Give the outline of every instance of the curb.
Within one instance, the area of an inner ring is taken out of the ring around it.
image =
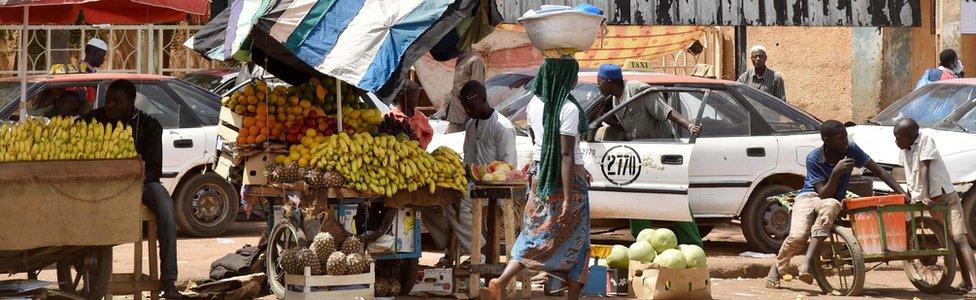
[[[714,256],[708,258],[709,274],[711,278],[729,279],[744,278],[748,279],[763,278],[768,275],[770,268],[775,262],[775,258],[755,258],[732,256]],[[900,262],[894,262],[890,264],[882,264],[873,270],[882,270],[897,271],[902,270],[902,266]],[[802,255],[793,259],[789,272],[794,274],[797,272],[796,267],[800,262]],[[866,267],[871,268],[873,264]]]

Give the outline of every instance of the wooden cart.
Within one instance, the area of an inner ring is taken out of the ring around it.
[[[138,158],[128,159],[25,162],[0,163],[0,215],[0,266],[0,273],[26,273],[29,278],[36,279],[39,273],[48,266],[56,265],[58,286],[64,292],[73,293],[88,299],[101,299],[106,293],[112,272],[112,246],[141,240],[142,229],[140,216],[144,174],[142,161]]]

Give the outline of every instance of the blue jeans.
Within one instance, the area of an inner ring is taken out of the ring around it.
[[[175,281],[177,278],[177,249],[176,245],[177,239],[177,227],[174,217],[173,201],[167,190],[158,182],[152,182],[144,184],[144,191],[142,197],[142,203],[146,205],[156,216],[161,271],[160,280],[171,280]]]

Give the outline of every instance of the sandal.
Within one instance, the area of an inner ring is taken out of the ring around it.
[[[814,279],[812,275],[808,273],[800,273],[797,278],[801,281],[807,284],[813,284]]]
[[[771,289],[778,289],[782,286],[780,286],[780,282],[778,279],[768,278],[767,276],[765,283],[765,287]]]

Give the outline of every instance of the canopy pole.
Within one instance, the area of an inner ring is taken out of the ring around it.
[[[342,90],[341,81],[337,78],[335,79],[336,85],[336,97],[337,105],[337,134],[343,131],[342,105]]]
[[[19,118],[20,123],[28,119],[26,101],[27,87],[27,44],[29,12],[29,6],[24,5],[23,8],[23,17],[22,28],[20,34],[20,50],[18,54],[19,58],[18,59],[18,67],[21,79],[20,113]]]

